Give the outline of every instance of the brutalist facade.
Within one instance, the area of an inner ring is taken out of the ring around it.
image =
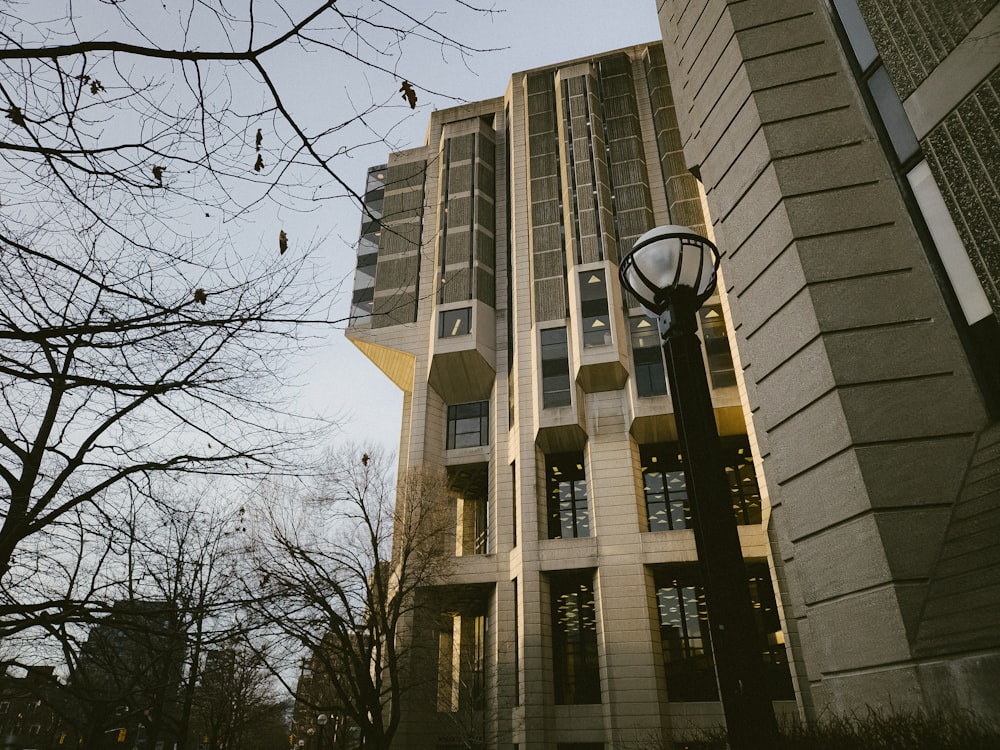
[[[760,650],[777,710],[807,717],[865,706],[968,708],[996,716],[1000,636],[1000,430],[998,403],[997,123],[994,59],[1000,10],[991,3],[936,4],[805,0],[660,0],[663,41],[513,75],[504,97],[432,113],[425,147],[395,154],[369,174],[350,339],[404,391],[399,470],[428,466],[448,471],[455,522],[454,569],[450,585],[428,592],[407,636],[414,649],[399,744],[406,747],[606,748],[651,737],[680,741],[695,727],[720,723],[683,470],[656,332],[617,283],[617,260],[638,236],[656,224],[683,224],[714,238],[724,254],[720,292],[701,313],[706,360],[750,582],[759,611]]]
[[[425,147],[395,154],[369,174],[352,325],[347,335],[405,392],[399,468],[442,467],[448,475],[455,521],[454,568],[448,585],[427,592],[406,636],[413,650],[400,739],[403,747],[594,748],[655,736],[682,736],[694,727],[721,722],[683,468],[656,328],[622,292],[616,270],[621,251],[651,227],[675,221],[707,233],[701,190],[673,145],[678,139],[662,47],[655,43],[512,75],[506,96],[433,113]],[[720,301],[716,296],[702,310],[701,327],[730,483],[730,501],[738,521],[758,616],[760,653],[778,709],[795,712],[794,691],[768,562],[767,503],[760,490]]]
[[[680,134],[676,147],[702,180],[723,263],[733,340],[772,514],[769,529],[800,701],[807,714],[866,705],[968,708],[997,717],[1000,704],[996,675],[1000,673],[1000,438],[997,410],[1000,294],[1000,125],[1000,8],[996,1],[866,0],[660,0],[658,7]]]

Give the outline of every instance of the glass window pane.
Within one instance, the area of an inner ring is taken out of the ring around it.
[[[868,85],[882,120],[900,163],[904,163],[919,151],[919,146],[908,118],[884,66],[879,64],[868,80]]]
[[[461,309],[441,311],[440,315],[439,338],[445,338],[469,334],[471,323],[471,308],[461,308]]]
[[[553,667],[555,702],[560,705],[601,703],[601,697],[594,595],[592,580],[590,572],[580,575],[568,575],[552,576],[551,585]]]
[[[737,385],[734,368],[725,322],[720,305],[705,305],[699,312],[710,377],[713,387],[717,388]]]

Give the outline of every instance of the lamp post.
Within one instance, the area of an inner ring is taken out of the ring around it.
[[[715,289],[720,254],[712,243],[684,226],[670,225],[655,228],[641,236],[620,263],[621,283],[640,301],[647,315],[657,319],[662,339],[681,448],[684,455],[693,527],[706,596],[710,638],[731,750],[765,750],[773,745],[778,733],[772,703],[765,686],[755,620],[735,517],[732,511],[711,398],[697,334],[697,311]]]
[[[316,720],[319,728],[318,739],[318,744],[316,750],[324,750],[324,745],[323,741],[324,737],[324,730],[328,720],[328,714],[322,713],[317,716]]]

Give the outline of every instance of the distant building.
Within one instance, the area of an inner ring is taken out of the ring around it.
[[[7,750],[24,750],[30,748],[41,750],[50,750],[64,744],[68,738],[73,745],[77,739],[72,733],[67,716],[69,706],[67,697],[54,674],[55,667],[28,667],[25,675],[19,677],[8,673],[0,677],[0,744]]]
[[[115,603],[109,616],[93,625],[81,650],[75,670],[71,673],[69,685],[81,707],[83,715],[85,744],[92,750],[169,750],[177,740],[179,720],[179,692],[186,641],[177,621],[176,608],[166,602],[129,600]]]

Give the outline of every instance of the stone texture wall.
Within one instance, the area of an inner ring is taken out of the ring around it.
[[[736,342],[772,506],[771,529],[787,610],[795,619],[793,651],[803,672],[804,707],[851,709],[867,704],[920,705],[927,702],[914,645],[965,472],[988,417],[921,245],[822,0],[746,0],[742,2],[662,0],[659,11],[684,154],[702,177],[718,242]]]

